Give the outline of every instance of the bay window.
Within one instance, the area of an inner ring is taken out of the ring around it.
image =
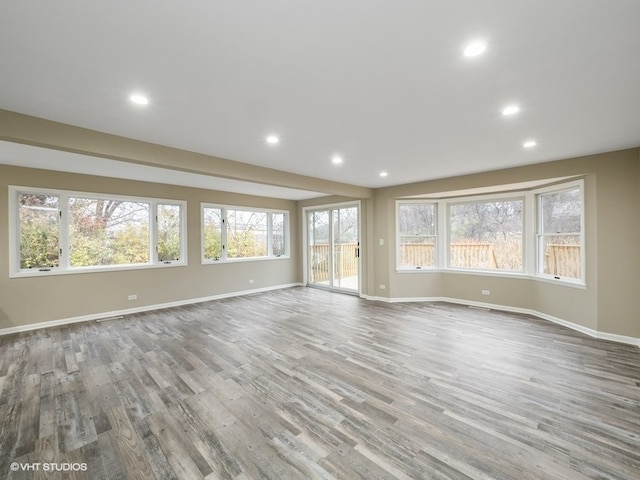
[[[421,270],[430,271],[463,271],[493,274],[536,276],[540,279],[584,285],[584,181],[576,181],[512,193],[500,193],[451,198],[401,199],[396,200],[396,269],[400,272]]]

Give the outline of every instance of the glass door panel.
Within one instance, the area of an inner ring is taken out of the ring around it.
[[[331,264],[329,243],[330,235],[330,227],[329,223],[330,211],[315,211],[309,213],[308,218],[308,273],[309,283],[330,285],[330,272],[329,265]]]
[[[333,227],[333,286],[351,290],[358,290],[359,282],[359,253],[358,230],[358,207],[350,207],[337,209],[332,211]]]
[[[344,207],[312,211],[307,213],[307,229],[308,235],[307,258],[307,269],[308,283],[313,285],[355,292],[359,292],[359,206]]]

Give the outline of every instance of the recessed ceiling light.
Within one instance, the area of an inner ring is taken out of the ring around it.
[[[388,172],[384,171],[380,172],[379,176],[382,177],[386,177],[388,176]]]
[[[270,135],[266,137],[266,142],[270,144],[278,144],[280,140],[279,139],[277,136],[273,135]]]
[[[139,94],[133,94],[130,96],[130,100],[134,103],[141,105],[146,105],[150,102],[146,96]]]
[[[529,140],[523,143],[523,145],[524,148],[532,148],[536,146],[537,144],[538,143],[534,140]]]
[[[338,165],[343,163],[343,159],[342,157],[338,155],[334,155],[332,158],[332,163],[336,165]]]
[[[487,45],[484,41],[476,41],[471,43],[470,43],[465,47],[464,52],[464,56],[469,57],[474,57],[480,55],[486,51]]]
[[[502,113],[503,115],[508,116],[513,115],[519,112],[521,108],[517,105],[513,104],[507,106],[503,108]]]

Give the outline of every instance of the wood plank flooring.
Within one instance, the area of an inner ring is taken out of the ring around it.
[[[310,288],[291,289],[139,314],[99,323],[94,322],[0,337],[0,478],[23,479],[260,479],[640,479],[640,348],[593,339],[553,324],[527,316],[477,310],[450,304],[384,304]],[[11,471],[10,464],[85,464],[86,472]]]

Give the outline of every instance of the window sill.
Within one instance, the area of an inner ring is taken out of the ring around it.
[[[231,264],[236,263],[255,262],[262,261],[268,261],[287,260],[291,258],[290,256],[286,255],[280,256],[262,257],[242,258],[238,258],[222,260],[202,260],[201,263],[203,265]]]
[[[53,268],[49,270],[43,270],[35,269],[23,270],[10,274],[10,278],[36,278],[44,276],[69,275],[91,273],[115,272],[136,270],[166,268],[187,266],[187,262],[173,262],[173,263],[130,265],[104,266],[102,267],[76,267],[64,269],[57,268]]]
[[[505,278],[531,280],[561,286],[585,290],[587,289],[586,284],[580,280],[572,279],[555,278],[551,276],[533,275],[528,275],[522,272],[518,272],[479,270],[472,270],[448,268],[444,269],[432,268],[428,268],[414,269],[396,269],[396,274],[414,274],[437,273],[456,274]]]

